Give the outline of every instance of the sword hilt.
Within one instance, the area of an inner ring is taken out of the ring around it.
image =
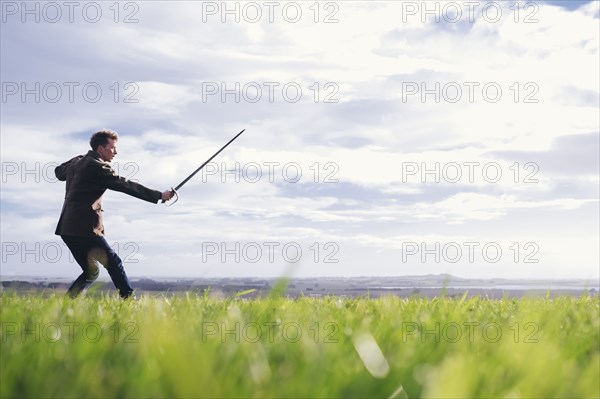
[[[175,200],[170,203],[171,204],[166,204],[166,206],[171,206],[176,202],[177,202],[179,198],[178,193],[175,189],[171,187],[171,191],[175,197]],[[162,200],[162,203],[166,203],[166,201],[164,200]]]

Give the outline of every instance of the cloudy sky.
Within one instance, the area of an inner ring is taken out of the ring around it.
[[[164,1],[47,3],[2,1],[1,50],[2,85],[1,138],[2,178],[1,203],[2,276],[76,277],[79,269],[54,231],[64,197],[64,184],[54,179],[54,166],[88,150],[90,134],[105,127],[120,132],[115,169],[124,176],[161,191],[177,184],[241,129],[247,131],[200,174],[181,189],[179,201],[171,207],[150,204],[114,191],[104,194],[106,238],[119,252],[130,276],[336,276],[450,274],[463,277],[599,278],[599,1],[444,2],[220,2]]]

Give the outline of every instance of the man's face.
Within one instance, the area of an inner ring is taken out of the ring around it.
[[[111,162],[112,160],[117,154],[116,140],[114,139],[110,139],[109,137],[108,142],[105,146],[99,146],[97,151],[100,156],[103,160],[107,162]]]

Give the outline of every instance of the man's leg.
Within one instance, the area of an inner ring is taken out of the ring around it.
[[[133,293],[133,289],[131,286],[123,266],[122,261],[115,251],[110,247],[104,237],[98,236],[99,237],[94,237],[96,250],[90,252],[90,256],[102,264],[107,270],[115,286],[118,290],[121,297],[124,298],[129,298]]]
[[[61,236],[61,237],[73,255],[74,258],[84,272],[76,279],[68,289],[67,294],[73,298],[77,297],[83,291],[87,289],[97,278],[99,274],[99,270],[97,264],[89,261],[88,256],[90,249],[90,245],[94,245],[93,244],[88,237],[83,237]]]

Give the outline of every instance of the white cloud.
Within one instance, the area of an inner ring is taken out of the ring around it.
[[[191,102],[199,99],[199,95],[193,92],[189,87],[182,85],[169,84],[160,82],[146,81],[148,82],[138,82],[139,90],[139,96],[137,104],[141,107],[153,112],[171,114],[175,114]]]

